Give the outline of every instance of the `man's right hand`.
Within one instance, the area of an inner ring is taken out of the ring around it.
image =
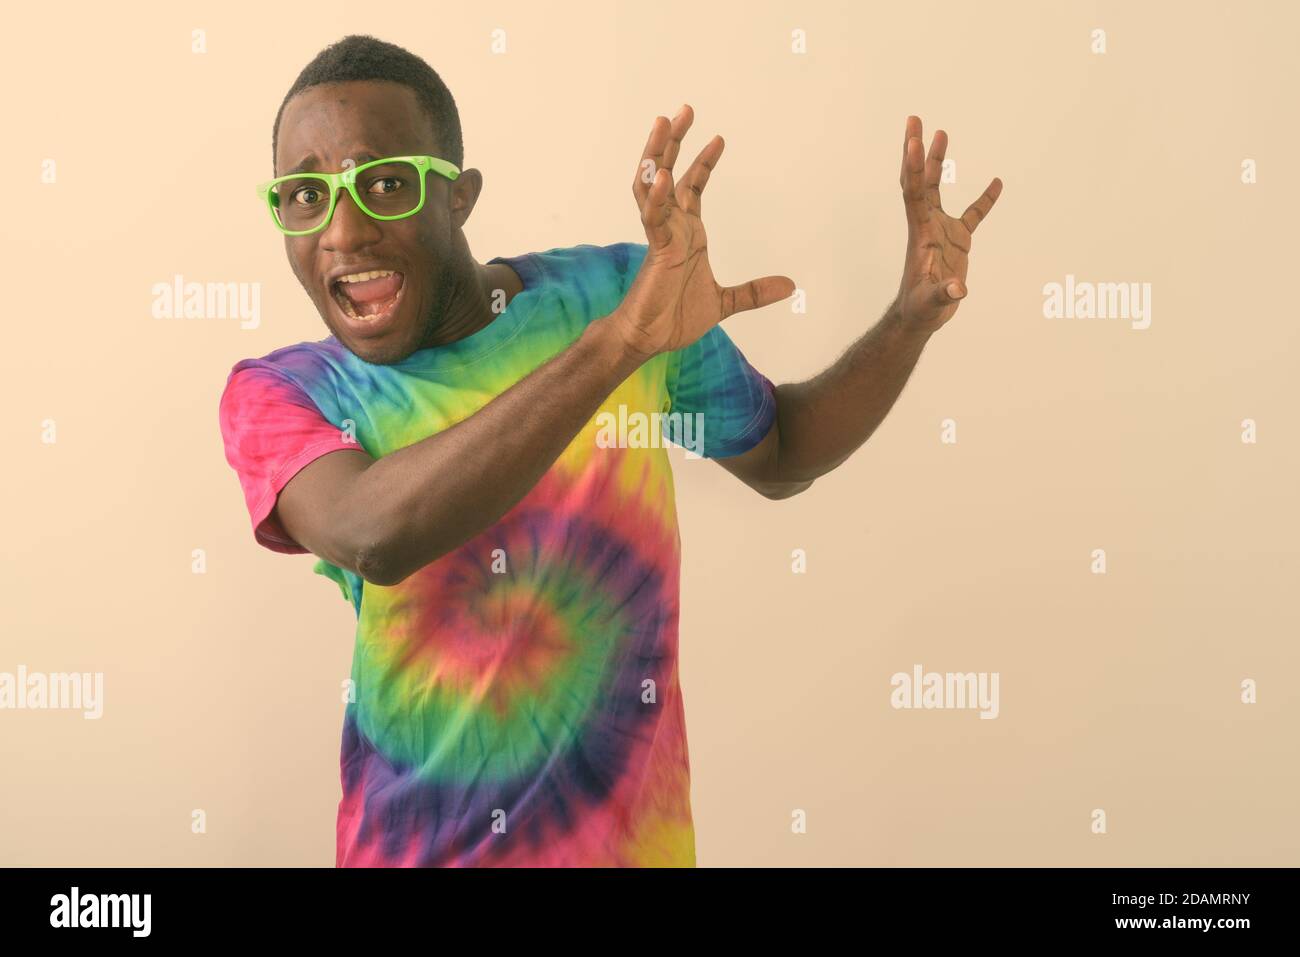
[[[693,110],[685,104],[671,122],[665,116],[656,117],[632,186],[648,241],[648,250],[640,270],[613,319],[628,349],[644,362],[661,353],[677,350],[695,342],[723,319],[735,313],[760,308],[791,296],[795,283],[786,276],[766,276],[738,286],[724,287],[715,282],[708,259],[706,235],[701,218],[701,195],[725,145],[721,137],[716,135],[702,150],[676,187],[671,174],[684,136],[693,121]]]

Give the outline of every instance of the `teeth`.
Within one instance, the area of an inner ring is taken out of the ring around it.
[[[367,321],[374,318],[373,316],[361,316],[355,310],[352,303],[348,297],[340,292],[335,298],[339,303],[344,312],[352,319],[362,321]]]
[[[351,319],[363,322],[368,322],[378,318],[378,314],[370,315],[361,315],[357,313],[349,297],[340,290],[335,293],[334,298],[346,315]]]
[[[353,319],[362,319],[355,311],[350,300],[348,300],[346,296],[340,295],[338,298],[342,307],[349,317]]]
[[[340,277],[339,281],[347,283],[359,282],[391,275],[396,271],[393,270],[373,270],[371,271],[351,274],[346,276]]]

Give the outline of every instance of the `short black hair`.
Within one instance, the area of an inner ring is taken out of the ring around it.
[[[300,73],[283,100],[275,119],[272,144],[274,166],[281,118],[288,102],[297,94],[311,87],[333,83],[376,80],[394,82],[412,89],[432,123],[443,158],[463,169],[463,139],[458,111],[452,95],[438,74],[423,59],[401,47],[367,35],[349,35],[322,50]]]

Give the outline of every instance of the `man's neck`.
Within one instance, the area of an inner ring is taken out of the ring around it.
[[[493,310],[493,304],[499,301],[499,294],[504,296],[503,308],[523,287],[522,281],[510,267],[503,263],[484,265],[470,259],[472,281],[468,281],[465,272],[458,273],[452,280],[452,286],[449,291],[447,315],[439,325],[435,342],[426,343],[424,347],[438,347],[458,341],[480,331],[496,319],[500,310]]]

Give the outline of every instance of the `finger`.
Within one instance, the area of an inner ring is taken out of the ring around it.
[[[914,137],[909,140],[904,159],[903,188],[903,196],[909,224],[914,224],[922,220],[927,206],[926,189],[924,178],[924,148],[920,137]]]
[[[900,187],[906,187],[907,156],[909,140],[914,137],[921,138],[922,130],[920,118],[915,116],[908,116],[906,123],[903,145],[903,159],[900,171]]]
[[[633,188],[638,208],[643,208],[658,169],[671,128],[671,123],[666,117],[657,116],[654,121],[634,177]]]
[[[909,225],[914,225],[924,218],[927,204],[924,175],[925,159],[923,143],[919,136],[914,136],[908,139],[904,155],[902,179],[902,191]]]
[[[784,276],[765,276],[741,285],[723,288],[721,296],[723,319],[738,312],[760,308],[780,301],[792,295],[796,287],[792,280]]]
[[[671,206],[672,177],[666,169],[659,168],[647,195],[646,201],[642,208],[642,220],[650,249],[658,249],[667,245],[671,240],[671,231],[667,225]]]
[[[725,143],[720,135],[716,135],[701,151],[681,179],[676,188],[677,205],[688,212],[698,215],[702,213],[702,192],[725,147]]]
[[[927,305],[934,310],[940,310],[956,303],[967,296],[967,289],[958,279],[949,279],[944,281],[930,284],[925,296]]]
[[[939,188],[948,139],[945,131],[937,130],[933,137],[931,147],[925,164],[924,177],[926,189],[929,198],[935,206],[941,209],[939,193]]]
[[[659,164],[672,172],[684,137],[692,124],[694,118],[693,109],[687,104],[683,104],[670,123],[669,137]]]
[[[907,142],[912,136],[922,137],[922,123],[919,117],[914,115],[908,115],[906,123],[904,141],[904,147],[906,147]]]
[[[1002,182],[996,176],[980,197],[969,206],[961,218],[963,223],[972,234],[977,227],[989,213],[1002,191]]]

